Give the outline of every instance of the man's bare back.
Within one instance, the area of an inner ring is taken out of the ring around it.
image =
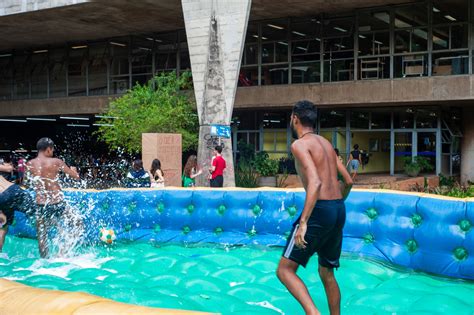
[[[59,173],[63,172],[67,175],[75,179],[79,179],[79,175],[74,167],[68,167],[64,161],[57,158],[53,158],[54,150],[54,144],[49,138],[43,138],[39,140],[44,142],[38,151],[38,156],[27,163],[27,169],[34,188],[36,192],[36,201],[38,205],[57,204],[64,200],[59,183]]]
[[[313,163],[317,171],[318,182],[320,183],[319,189],[318,200],[335,200],[343,198],[337,176],[338,172],[337,167],[337,156],[331,144],[324,138],[315,134],[307,134],[293,143],[294,148],[303,148],[306,152],[306,159],[310,159],[310,162]],[[308,180],[317,180],[316,178],[306,179],[306,173],[301,169],[303,162],[296,159],[296,168],[306,190],[308,189]]]
[[[37,157],[26,164],[31,177],[34,188],[37,193],[36,198],[37,204],[41,205],[58,203],[62,201],[63,197],[59,183],[59,172],[64,168],[64,162],[61,160],[56,158],[42,157]]]

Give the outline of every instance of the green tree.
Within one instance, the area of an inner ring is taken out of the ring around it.
[[[128,153],[137,153],[141,151],[141,133],[182,133],[182,140],[183,150],[196,149],[198,141],[198,117],[193,102],[192,94],[185,92],[191,84],[189,71],[178,76],[174,73],[162,73],[151,79],[148,83],[143,85],[137,84],[124,95],[110,102],[108,108],[102,115],[106,117],[99,121],[101,125],[97,132],[99,138],[104,141],[113,149],[123,148]]]

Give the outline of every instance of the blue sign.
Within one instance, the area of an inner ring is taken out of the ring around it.
[[[211,128],[211,136],[215,136],[223,138],[231,138],[231,130],[230,126],[220,125],[212,125]]]

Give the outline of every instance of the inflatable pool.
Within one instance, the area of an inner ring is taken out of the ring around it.
[[[153,306],[226,313],[293,314],[302,312],[277,280],[274,271],[292,223],[297,217],[304,203],[304,192],[297,190],[252,190],[149,189],[141,190],[67,191],[68,201],[86,214],[87,239],[99,243],[98,233],[101,227],[113,229],[119,242],[112,246],[96,246],[93,266],[79,264],[69,261],[41,261],[31,256],[35,251],[35,241],[10,237],[7,243],[7,251],[12,252],[9,260],[0,260],[0,264],[5,266],[0,276],[42,288],[83,291],[111,298],[118,301]],[[474,309],[474,233],[471,228],[474,221],[474,201],[411,193],[353,190],[346,203],[347,213],[343,250],[345,255],[337,276],[342,285],[344,311],[351,314],[392,313],[443,313],[472,314]],[[306,270],[301,270],[317,303],[324,311],[326,306],[323,289],[317,278],[316,266],[314,258]],[[19,237],[34,237],[34,224],[18,212],[16,221],[11,231]],[[14,243],[23,243],[20,251]]]

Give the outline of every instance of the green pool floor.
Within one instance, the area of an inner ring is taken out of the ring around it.
[[[117,244],[112,248],[88,248],[74,258],[45,260],[38,259],[36,241],[13,237],[8,237],[4,250],[9,257],[0,258],[0,276],[36,287],[72,291],[82,291],[119,301],[147,306],[219,312],[225,314],[303,314],[302,309],[275,277],[275,271],[282,249],[244,247],[231,248],[165,246],[158,247],[143,243]],[[344,258],[336,275],[342,291],[342,310],[344,314],[474,314],[474,282],[458,281],[432,277],[422,274],[394,269],[374,262],[351,258]],[[298,273],[306,282],[317,306],[324,314],[328,314],[325,295],[317,273],[317,259],[313,258],[306,269],[301,268]]]

